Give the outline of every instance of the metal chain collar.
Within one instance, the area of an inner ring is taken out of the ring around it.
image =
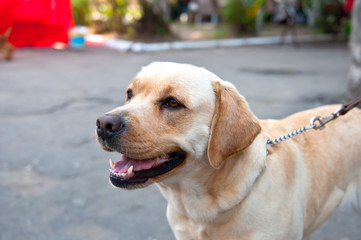
[[[310,121],[310,125],[305,126],[299,129],[289,133],[281,137],[271,140],[267,139],[265,144],[272,146],[277,144],[285,140],[289,139],[306,131],[310,129],[321,130],[325,127],[326,124],[335,119],[345,114],[354,107],[358,106],[354,102],[351,108],[350,104],[342,105],[342,107],[338,109],[334,112],[327,116],[323,117],[318,116],[314,116]]]

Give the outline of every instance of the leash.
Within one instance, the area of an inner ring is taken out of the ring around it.
[[[361,103],[361,96],[358,96],[360,97],[354,99],[348,103],[343,105],[338,109],[329,115],[324,117],[316,116],[312,117],[310,121],[310,125],[308,125],[296,130],[276,139],[272,140],[267,139],[266,141],[266,145],[268,145],[272,146],[277,144],[285,140],[289,139],[306,131],[310,129],[321,130],[326,127],[325,126],[325,125],[341,116],[345,115],[349,111],[357,106]]]

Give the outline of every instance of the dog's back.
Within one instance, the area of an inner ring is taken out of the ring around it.
[[[306,191],[301,191],[301,195],[305,198],[304,220],[305,228],[304,237],[308,236],[325,222],[333,213],[340,204],[344,201],[351,203],[357,209],[361,210],[361,149],[359,145],[361,142],[361,109],[354,109],[346,115],[342,116],[328,124],[321,130],[310,130],[291,139],[269,148],[270,153],[269,158],[278,161],[283,160],[281,165],[290,166],[290,169],[297,165],[301,165],[302,171],[294,174],[300,174],[299,179],[303,181],[299,183],[305,187]],[[267,133],[273,135],[266,137],[272,139],[299,128],[308,124],[308,121],[315,115],[326,116],[339,108],[339,106],[332,105],[309,110],[295,114],[279,121],[261,121]],[[290,159],[290,156],[296,156],[296,158]]]

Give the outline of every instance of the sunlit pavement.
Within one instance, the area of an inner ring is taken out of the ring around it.
[[[100,114],[122,104],[125,98],[125,89],[140,68],[153,61],[171,61],[189,63],[205,67],[227,81],[231,81],[246,98],[255,114],[260,118],[281,118],[297,111],[325,104],[343,101],[347,87],[346,77],[348,68],[349,56],[346,44],[301,44],[297,49],[292,45],[281,45],[177,51],[168,51],[138,54],[121,52],[103,48],[90,48],[78,51],[67,50],[61,51],[46,49],[18,49],[12,62],[0,61],[0,119],[2,127],[0,137],[0,240],[25,239],[29,240],[70,239],[92,239],[165,240],[174,239],[166,218],[166,203],[155,185],[141,190],[127,191],[113,188],[108,182],[109,157],[116,160],[119,155],[103,152],[94,141],[95,120]],[[330,221],[313,235],[311,239],[326,240],[359,240],[361,235],[361,218],[350,209],[339,210]]]

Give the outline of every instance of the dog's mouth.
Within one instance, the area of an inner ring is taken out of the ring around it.
[[[120,188],[127,188],[133,186],[140,185],[145,183],[151,178],[159,176],[169,172],[183,163],[185,159],[186,155],[182,152],[174,152],[172,153],[163,155],[155,158],[145,159],[135,159],[122,155],[119,161],[114,163],[110,160],[111,169],[110,170],[110,180],[113,185]]]

